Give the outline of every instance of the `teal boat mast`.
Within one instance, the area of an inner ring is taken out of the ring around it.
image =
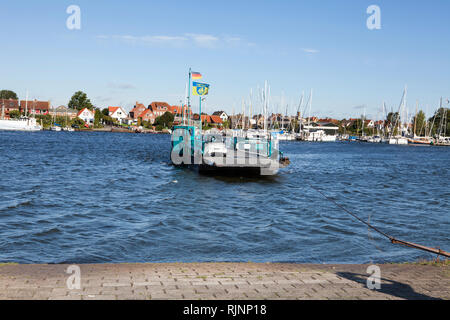
[[[201,110],[202,96],[199,96],[199,133],[201,137],[202,134],[202,127]]]
[[[191,102],[190,104],[191,96],[191,90],[192,74],[192,70],[193,69],[189,68],[188,83],[188,95],[187,97],[188,101],[187,111],[188,113],[187,118],[187,122],[188,126],[190,123],[190,119],[189,110],[193,110],[191,108]]]

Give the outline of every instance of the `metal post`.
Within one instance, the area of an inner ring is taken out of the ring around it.
[[[199,115],[200,127],[199,132],[201,137],[202,131],[202,123],[201,114],[202,116],[201,108],[202,96],[199,96]]]

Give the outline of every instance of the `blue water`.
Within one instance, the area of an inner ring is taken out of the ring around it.
[[[275,177],[262,179],[201,176],[194,172],[173,167],[169,163],[169,136],[112,133],[52,132],[24,133],[0,132],[0,262],[41,263],[168,262],[242,261],[265,262],[336,263],[396,262],[432,258],[431,254],[391,244],[336,207],[308,186],[306,182],[312,183],[328,195],[362,218],[371,222],[383,231],[401,239],[450,250],[450,205],[449,172],[450,148],[397,146],[356,143],[337,143],[323,144],[292,142],[281,143],[281,148],[291,160],[291,165]]]

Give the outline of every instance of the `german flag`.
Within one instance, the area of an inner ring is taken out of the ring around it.
[[[192,79],[197,80],[202,79],[202,77],[201,73],[197,72],[191,72]]]

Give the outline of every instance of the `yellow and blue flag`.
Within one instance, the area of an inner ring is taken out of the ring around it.
[[[193,82],[193,95],[203,96],[208,94],[209,90],[209,84],[200,83],[196,82]]]

